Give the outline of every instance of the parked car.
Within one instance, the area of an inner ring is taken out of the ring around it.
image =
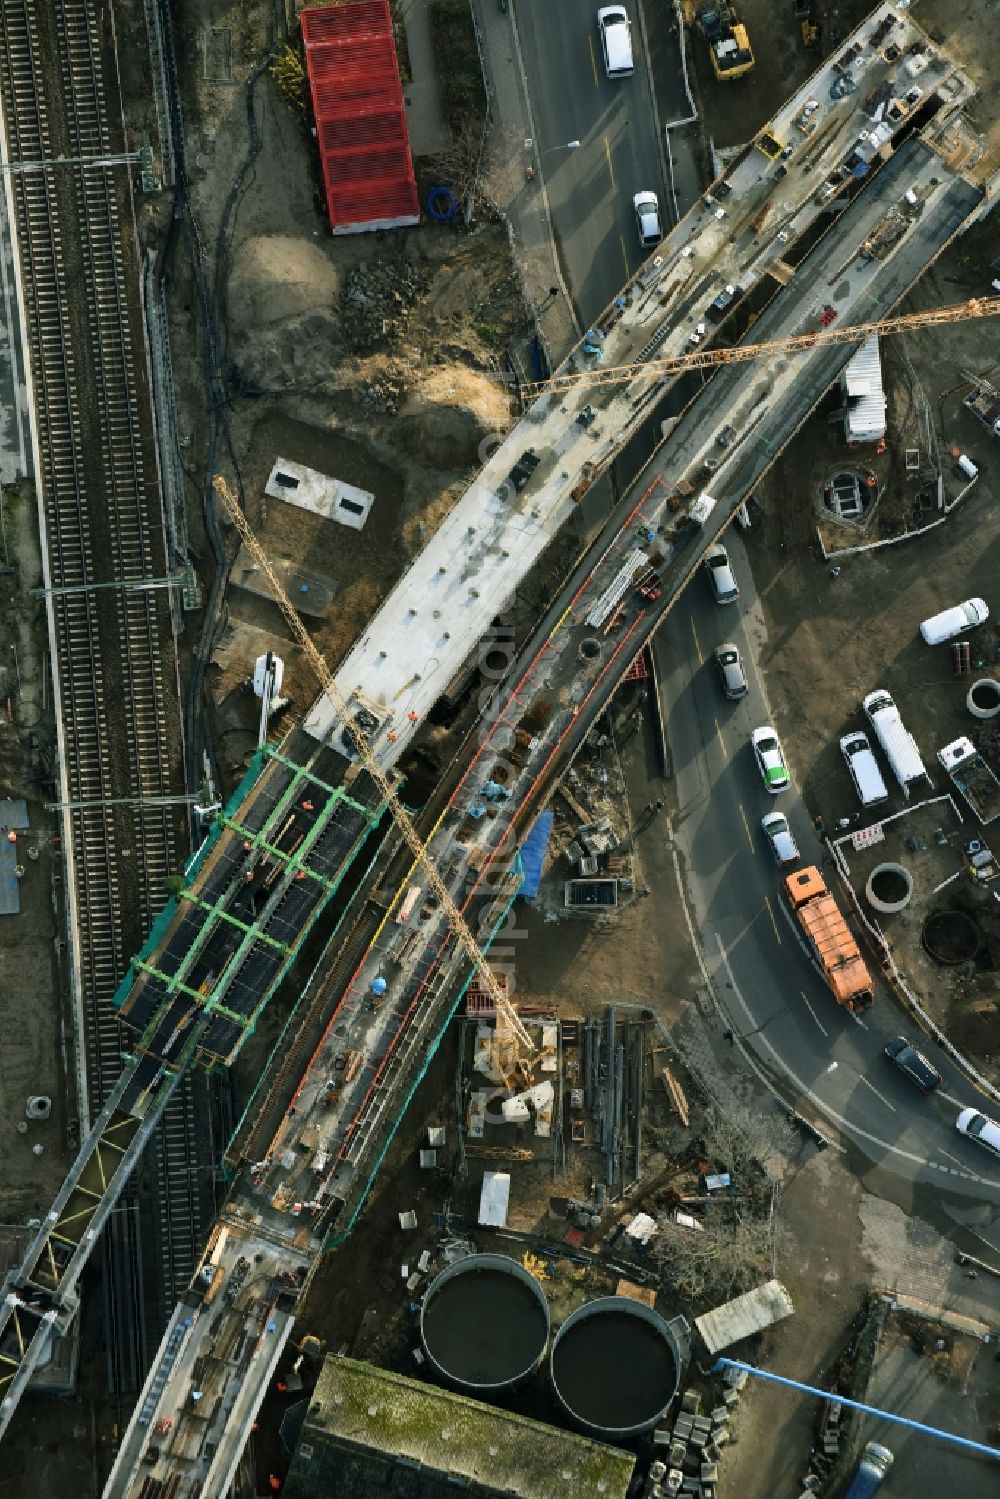
[[[640,243],[643,248],[654,247],[662,241],[663,234],[657,195],[649,190],[634,194],[633,201]]]
[[[939,1086],[942,1081],[942,1076],[926,1057],[901,1036],[889,1041],[884,1048],[884,1055],[925,1094],[931,1092]]]
[[[776,863],[780,868],[798,862],[800,854],[787,820],[782,814],[776,812],[765,815],[762,820],[761,826],[767,840]]]
[[[722,544],[716,544],[707,551],[704,564],[711,583],[716,602],[723,605],[734,602],[739,598],[739,592],[726,549]]]
[[[959,1132],[982,1145],[996,1155],[1000,1156],[1000,1125],[973,1108],[968,1108],[961,1111],[956,1120],[956,1127]]]
[[[726,642],[717,647],[714,653],[714,658],[720,675],[725,696],[731,700],[741,699],[747,692],[747,681],[738,648],[733,642]]]
[[[922,622],[920,626],[920,633],[925,643],[932,645],[943,643],[961,634],[965,631],[983,624],[989,618],[989,610],[983,598],[970,598],[962,603],[942,611]]]
[[[763,726],[753,731],[751,738],[752,747],[766,790],[772,794],[776,794],[788,787],[790,780],[780,742],[773,728],[769,726]]]

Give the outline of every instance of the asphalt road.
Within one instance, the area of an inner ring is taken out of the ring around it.
[[[666,188],[663,181],[646,56],[634,0],[625,0],[631,21],[635,70],[631,77],[611,82],[605,73],[596,23],[596,0],[515,0],[515,14],[536,129],[536,167],[544,174],[555,236],[567,284],[583,325],[595,319],[648,256],[640,247],[631,199],[640,189],[656,191],[666,221]],[[572,139],[582,142],[577,150],[564,149]]]
[[[956,1133],[954,1122],[959,1109],[972,1104],[991,1111],[953,1064],[907,1022],[892,998],[880,987],[873,1008],[857,1019],[838,1008],[780,898],[781,879],[760,832],[761,816],[778,809],[787,817],[805,862],[819,861],[822,850],[795,784],[795,765],[790,766],[793,786],[775,797],[765,792],[750,747],[751,730],[771,720],[755,661],[764,626],[740,533],[730,530],[725,537],[742,595],[736,605],[716,606],[706,579],[696,576],[654,639],[678,804],[672,833],[682,861],[690,911],[704,962],[728,1025],[756,1066],[811,1117],[824,1116],[863,1157],[858,1174],[903,1179],[914,1193],[928,1188],[988,1243],[1000,1245],[1000,1162]],[[908,1035],[942,1072],[944,1081],[938,1092],[927,1099],[880,1054],[887,1039],[898,1034]],[[724,640],[738,644],[750,686],[746,698],[734,703],[724,698],[712,654]]]

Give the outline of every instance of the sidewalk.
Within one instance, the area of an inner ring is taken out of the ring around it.
[[[553,239],[544,179],[537,172],[532,183],[523,178],[508,202],[501,204],[511,223],[515,253],[531,303],[538,311],[538,323],[554,369],[578,340],[581,331],[563,277]],[[507,12],[501,12],[497,0],[471,0],[484,55],[494,130],[521,143],[535,135],[518,43],[514,3],[509,4]],[[558,287],[558,296],[550,296],[551,287]]]
[[[434,53],[429,14],[430,0],[406,0],[403,10],[403,16],[410,70],[410,80],[404,91],[411,150],[414,156],[436,155],[446,150],[450,142],[450,133],[444,117],[440,84]]]

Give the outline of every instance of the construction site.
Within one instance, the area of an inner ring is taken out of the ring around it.
[[[179,65],[188,16],[133,5],[104,33],[82,0],[63,0],[57,28],[25,13],[9,33],[0,96],[6,160],[46,155],[56,94],[39,70],[53,56],[102,124],[75,149],[134,172],[111,207],[80,190],[109,244],[135,344],[101,380],[121,424],[105,454],[124,529],[71,543],[70,506],[92,504],[71,466],[76,387],[60,387],[42,275],[62,251],[45,173],[5,172],[4,220],[28,367],[49,401],[3,476],[6,521],[27,603],[6,620],[26,679],[9,682],[8,721],[26,732],[4,769],[5,908],[29,945],[2,949],[7,974],[55,940],[57,958],[29,1050],[0,1059],[11,1097],[29,1090],[19,1161],[5,1177],[8,1235],[0,1326],[0,1436],[15,1453],[31,1442],[45,1388],[73,1395],[80,1366],[94,1434],[92,1464],[55,1456],[44,1486],[145,1499],[313,1492],[420,1468],[428,1485],[548,1495],[556,1461],[586,1494],[836,1493],[855,1465],[858,1437],[834,1399],[801,1418],[794,1473],[745,1486],[762,1410],[726,1350],[760,1363],[808,1334],[812,1294],[783,1249],[778,1195],[794,1163],[834,1142],[839,1114],[737,1069],[758,1017],[737,1024],[695,966],[699,868],[683,843],[686,758],[659,642],[713,547],[742,534],[759,592],[759,669],[820,843],[768,901],[806,953],[839,1021],[902,1008],[989,1090],[996,1087],[992,810],[994,621],[947,660],[882,650],[888,686],[937,755],[927,793],[870,817],[844,816],[837,739],[877,682],[857,621],[880,592],[912,622],[931,611],[925,532],[961,596],[989,594],[995,572],[996,327],[1000,265],[990,267],[997,154],[975,68],[909,12],[884,3],[836,38],[810,4],[792,17],[810,73],[716,163],[699,197],[572,347],[529,369],[533,316],[500,217],[445,240],[420,207],[445,158],[412,152],[392,14],[384,0],[307,8],[258,54],[263,7],[201,27],[196,70]],[[748,89],[767,50],[753,10],[677,14],[709,89]],[[133,30],[150,60],[126,59],[116,86],[145,127],[108,125],[104,74]],[[154,274],[173,217],[190,244],[218,240],[215,288],[201,256]],[[96,328],[108,313],[97,227],[86,261]],[[365,55],[378,128],[344,104]],[[234,131],[248,128],[234,80],[245,81],[250,150],[231,194]],[[840,1395],[859,1387],[864,1338],[834,1368]],[[614,466],[628,443],[657,441],[632,484]],[[87,1353],[105,1350],[110,1400],[98,1394]],[[116,699],[141,705],[106,741]],[[217,299],[198,337],[188,313]],[[74,696],[82,661],[96,697]],[[125,453],[139,499],[126,511]],[[160,540],[141,550],[159,505]]]

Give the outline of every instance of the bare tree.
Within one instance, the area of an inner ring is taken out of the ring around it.
[[[450,146],[437,157],[442,178],[452,189],[460,201],[472,198],[501,211],[506,210],[524,179],[524,145],[512,130],[501,130],[488,122],[485,128],[476,121],[451,134]]]
[[[686,1227],[662,1213],[652,1248],[664,1276],[682,1295],[696,1301],[723,1301],[773,1276],[784,1236],[777,1214],[778,1186],[765,1167],[771,1159],[792,1154],[796,1137],[787,1122],[775,1114],[738,1107],[708,1112],[701,1137],[705,1158],[733,1177],[729,1194],[716,1193],[705,1217],[696,1219],[697,1228]]]

